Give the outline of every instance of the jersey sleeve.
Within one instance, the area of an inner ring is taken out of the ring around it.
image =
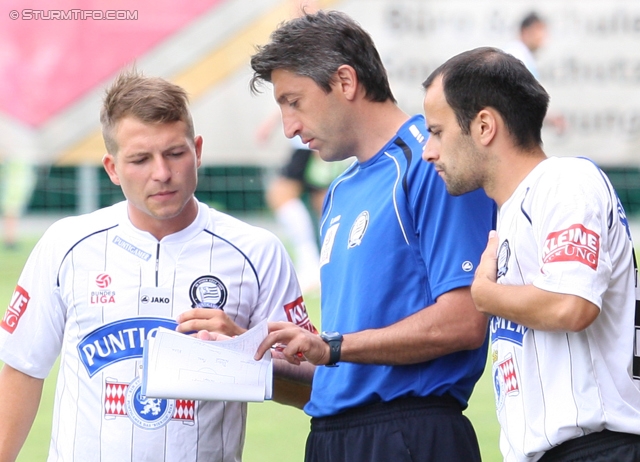
[[[250,325],[252,327],[264,319],[271,321],[282,321],[291,322],[312,332],[317,333],[316,329],[311,321],[306,308],[292,262],[281,242],[271,233],[265,232],[264,242],[259,248],[259,255],[253,260],[257,262],[257,270],[260,287],[258,303],[251,316]]]
[[[538,256],[540,267],[540,273],[533,281],[533,285],[541,289],[553,292],[580,296],[600,307],[602,306],[602,296],[607,288],[612,272],[612,265],[607,241],[608,229],[617,218],[617,208],[612,199],[616,196],[611,187],[596,166],[585,160],[579,171],[567,172],[550,171],[540,179],[530,202],[530,214],[534,236],[538,244]]]
[[[65,320],[65,311],[62,305],[57,284],[57,270],[60,263],[58,241],[55,237],[56,232],[50,228],[35,246],[24,267],[0,326],[0,359],[14,368],[30,376],[43,379],[48,375],[61,349]]]
[[[408,201],[413,210],[415,232],[419,237],[421,254],[428,270],[430,289],[434,298],[454,289],[471,285],[480,257],[486,246],[489,231],[495,228],[496,205],[494,201],[488,198],[482,189],[454,197],[448,193],[444,182],[439,176],[431,164],[422,161],[414,167]]]

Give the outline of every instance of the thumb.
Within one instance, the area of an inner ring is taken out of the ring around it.
[[[486,249],[488,250],[490,249],[494,251],[497,251],[498,243],[499,242],[498,235],[496,230],[491,230],[489,233],[487,245]]]

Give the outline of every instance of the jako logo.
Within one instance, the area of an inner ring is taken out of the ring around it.
[[[99,274],[96,278],[96,285],[100,288],[104,289],[110,285],[112,281],[110,276],[105,273],[101,273],[103,274]]]

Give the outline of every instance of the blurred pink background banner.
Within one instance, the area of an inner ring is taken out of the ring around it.
[[[42,124],[118,71],[194,21],[200,15],[224,2],[226,0],[191,0],[187,2],[176,0],[59,0],[55,2],[44,0],[0,0],[0,112],[35,128]]]

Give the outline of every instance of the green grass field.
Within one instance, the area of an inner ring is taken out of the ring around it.
[[[309,418],[302,411],[270,402],[250,404],[244,458],[244,462],[298,462],[303,460],[304,446],[309,427]],[[495,414],[492,384],[490,373],[486,370],[477,386],[471,399],[469,407],[465,412],[475,427],[480,443],[483,461],[488,462],[496,462],[501,460],[498,445],[498,437],[499,429]],[[46,460],[54,397],[56,369],[45,382],[45,390],[37,417],[25,445],[18,458],[18,462],[40,462]],[[8,304],[20,272],[37,238],[31,237],[24,241],[18,250],[10,251],[0,248],[0,313],[4,313],[4,309]],[[319,325],[319,299],[315,297],[307,297],[306,302],[314,324]]]

